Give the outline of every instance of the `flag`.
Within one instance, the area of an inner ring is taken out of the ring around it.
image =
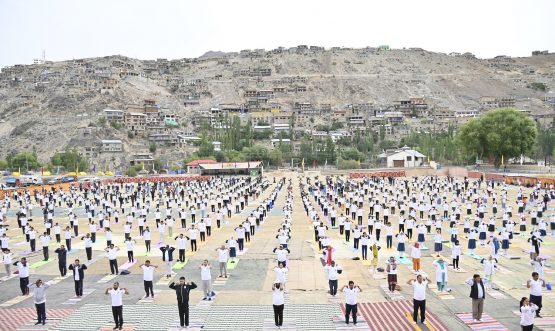
[[[501,165],[504,165],[504,157],[502,154],[501,161]]]
[[[303,158],[301,163],[302,169],[303,173],[304,171],[304,158]]]

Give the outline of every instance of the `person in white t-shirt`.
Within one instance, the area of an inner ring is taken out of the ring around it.
[[[542,306],[542,288],[546,286],[544,280],[540,278],[538,272],[533,272],[531,279],[527,281],[527,286],[530,290],[530,294],[529,301],[533,304],[537,306],[537,310],[535,312],[537,317],[541,318],[540,313]]]
[[[537,309],[539,308],[535,304],[531,303],[527,297],[523,297],[520,301],[520,306],[521,318],[520,323],[522,331],[532,331],[534,326],[534,321]]]
[[[146,295],[146,299],[150,296],[154,297],[153,288],[153,284],[154,272],[157,267],[157,266],[150,264],[150,260],[146,260],[144,264],[140,265],[140,267],[143,271],[143,276],[144,288]]]
[[[119,274],[117,260],[117,252],[119,251],[119,247],[115,246],[112,243],[110,246],[105,249],[109,262],[111,273],[112,274]]]
[[[216,249],[218,256],[219,267],[220,273],[219,278],[223,277],[227,278],[228,277],[227,272],[227,265],[229,258],[229,249],[224,246],[226,245],[222,245],[220,248]]]
[[[420,310],[421,323],[424,324],[425,320],[426,288],[430,281],[427,277],[425,278],[419,274],[415,279],[411,279],[406,283],[413,286],[414,293],[413,296],[414,311],[413,312],[413,319],[414,323],[418,323],[418,311]]]
[[[284,264],[280,262],[278,262],[278,266],[273,269],[276,274],[276,283],[280,283],[282,288],[286,289],[285,288],[285,285],[287,277],[288,268],[286,268]]]
[[[8,277],[12,275],[11,271],[12,259],[13,255],[9,249],[5,249],[4,251],[3,249],[3,254],[2,259],[3,257],[3,263],[5,268],[6,274]]]
[[[110,294],[111,298],[111,303],[113,316],[116,326],[114,330],[117,328],[122,331],[123,327],[123,294],[129,295],[128,289],[119,287],[119,282],[115,282],[112,288],[107,288],[105,292],[106,295]]]
[[[346,306],[345,312],[345,316],[346,324],[349,325],[349,315],[352,315],[353,323],[356,327],[357,323],[357,297],[358,293],[362,292],[359,286],[355,286],[353,281],[349,281],[347,286],[345,284],[341,290],[345,293],[346,299],[345,308]]]
[[[279,282],[272,285],[272,301],[274,313],[275,324],[278,329],[280,329],[283,323],[284,300],[284,289]]]
[[[326,270],[328,276],[329,290],[330,296],[331,294],[334,298],[337,294],[338,282],[338,274],[339,274],[338,270],[341,270],[339,266],[338,265],[337,266],[335,261],[331,261],[331,265],[327,265],[323,268]]]
[[[208,261],[209,260],[204,260],[202,264],[199,268],[201,271],[201,278],[204,296],[203,300],[212,300],[211,291],[211,282],[212,278],[211,273],[211,266]]]

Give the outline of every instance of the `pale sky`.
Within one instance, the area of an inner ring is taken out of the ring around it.
[[[318,0],[195,0],[168,1],[124,0],[0,0],[0,66],[32,63],[33,58],[40,58],[44,48],[47,60],[62,60],[118,54],[141,59],[198,57],[207,51],[238,51],[242,49],[289,47],[302,44],[330,47],[336,46],[357,47],[388,45],[393,48],[418,47],[437,52],[471,52],[483,58],[499,55],[528,56],[534,50],[547,50],[555,53],[555,1],[549,0],[386,0],[342,0],[338,1]]]

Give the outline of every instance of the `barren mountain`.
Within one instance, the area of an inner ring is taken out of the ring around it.
[[[286,111],[292,111],[296,102],[310,103],[317,110],[319,105],[330,104],[331,111],[345,109],[350,104],[371,104],[373,109],[391,109],[395,101],[416,97],[425,98],[432,108],[444,111],[481,109],[480,97],[515,98],[517,108],[527,110],[534,114],[546,114],[553,111],[544,100],[555,97],[549,90],[555,86],[555,53],[521,58],[499,57],[492,59],[476,59],[470,54],[444,54],[415,49],[392,50],[373,48],[356,49],[334,48],[327,50],[316,47],[298,47],[289,49],[243,51],[236,53],[208,52],[199,58],[191,59],[145,61],[119,56],[112,56],[7,67],[2,69],[0,76],[0,156],[4,158],[8,152],[36,148],[42,161],[68,146],[96,145],[102,139],[118,139],[123,141],[125,153],[117,154],[98,153],[102,163],[123,167],[128,163],[131,153],[148,150],[148,135],[131,138],[125,128],[114,128],[99,121],[104,109],[128,110],[131,105],[143,106],[146,100],[152,100],[164,111],[178,116],[180,125],[177,131],[193,131],[191,123],[197,111],[225,104],[234,104],[249,108],[249,98],[244,95],[246,91],[274,90],[273,94],[263,102]],[[189,148],[173,147],[156,153],[167,161],[174,162],[185,156]]]

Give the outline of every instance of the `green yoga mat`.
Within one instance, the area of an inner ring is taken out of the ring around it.
[[[473,258],[477,260],[481,260],[484,258],[480,256],[479,255],[467,253],[465,253],[463,254]]]
[[[412,264],[412,260],[407,258],[408,257],[397,257],[397,260],[401,263],[407,265],[408,265]]]
[[[48,263],[54,261],[54,259],[50,258],[52,259],[50,259],[46,261],[43,260],[41,261],[36,262],[30,265],[30,268],[37,268],[47,264]]]
[[[186,258],[184,262],[178,262],[173,265],[172,269],[175,270],[179,270],[184,268],[184,267],[188,262],[188,258]]]
[[[227,268],[228,270],[232,270],[235,269],[239,262],[239,259],[237,258],[230,258],[230,259],[227,264]],[[234,262],[234,263],[231,262],[235,261]]]

